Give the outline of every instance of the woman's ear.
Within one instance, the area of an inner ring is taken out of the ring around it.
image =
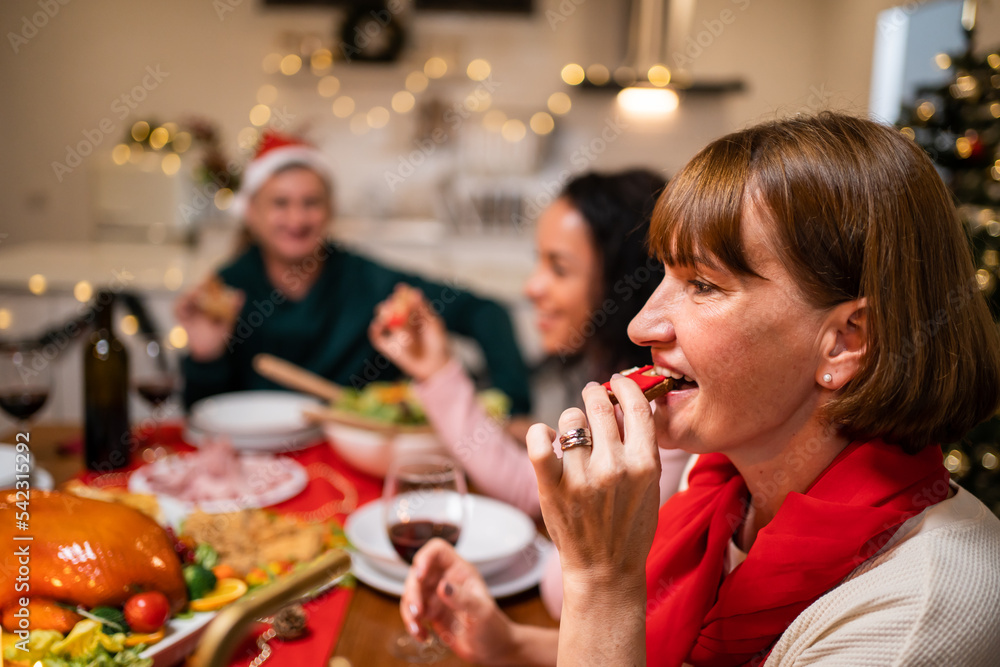
[[[864,297],[840,304],[831,310],[826,320],[824,333],[821,339],[822,347],[822,357],[817,368],[816,382],[824,388],[833,391],[838,390],[856,376],[866,349],[868,332],[866,299]]]

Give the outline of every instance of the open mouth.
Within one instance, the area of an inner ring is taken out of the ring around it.
[[[659,375],[673,379],[673,385],[670,391],[682,391],[699,387],[697,382],[691,378],[687,376],[672,370],[658,366],[654,366],[654,372]]]

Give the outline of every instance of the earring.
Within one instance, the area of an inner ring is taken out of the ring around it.
[[[825,373],[822,378],[823,382],[828,384],[832,382],[833,378],[832,374],[829,373]]]

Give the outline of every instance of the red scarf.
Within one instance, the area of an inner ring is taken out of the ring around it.
[[[647,664],[677,667],[687,662],[698,667],[725,667],[762,662],[771,647],[799,613],[880,550],[904,521],[948,496],[948,476],[938,447],[930,446],[915,455],[907,455],[901,448],[877,440],[851,443],[804,493],[789,493],[773,520],[759,532],[744,562],[723,578],[723,564],[730,540],[745,516],[748,490],[740,474],[723,454],[702,455],[689,475],[689,490],[675,495],[661,508],[656,536],[647,561]]]

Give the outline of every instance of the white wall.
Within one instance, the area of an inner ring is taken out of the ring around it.
[[[320,10],[265,11],[253,0],[23,0],[0,3],[0,25],[8,43],[0,48],[0,75],[5,93],[0,138],[5,153],[0,168],[0,198],[5,204],[0,223],[4,244],[40,239],[84,239],[92,236],[91,189],[94,165],[104,159],[137,118],[179,119],[195,113],[220,123],[231,154],[261,84],[273,83],[281,94],[274,107],[285,112],[335,159],[342,213],[361,215],[423,212],[430,186],[453,165],[452,148],[442,149],[393,195],[385,185],[384,172],[398,166],[399,156],[410,152],[414,117],[394,117],[387,128],[357,138],[329,110],[329,100],[318,97],[311,74],[288,77],[263,73],[261,59],[275,49],[284,31],[332,31],[336,12]],[[705,44],[689,66],[699,78],[744,77],[749,92],[734,96],[687,98],[675,116],[658,126],[631,124],[597,156],[574,163],[604,169],[640,163],[673,172],[711,137],[767,117],[828,107],[865,110],[876,13],[894,3],[877,0],[704,0],[697,5],[693,34]],[[564,63],[614,59],[621,47],[619,0],[536,0],[540,10],[532,17],[435,15],[416,18],[414,47],[402,64],[386,67],[337,65],[334,72],[361,107],[387,103],[407,73],[435,50],[448,49],[462,62],[481,56],[493,63],[496,105],[515,111],[541,109],[550,92],[567,89],[558,78]],[[555,157],[537,177],[551,180],[616,114],[610,95],[574,93],[574,107],[554,138]],[[80,167],[57,177],[51,164],[66,161],[67,148],[85,140],[85,131],[102,142]],[[15,51],[9,40],[45,4],[59,11]],[[151,89],[127,118],[120,118],[121,100],[145,79]],[[444,100],[461,100],[472,84],[461,77],[436,86]],[[985,34],[1000,38],[997,2],[982,11]],[[565,21],[549,22],[562,6]],[[148,75],[149,69],[163,73],[159,82]],[[228,5],[233,9],[219,16],[218,7]]]

